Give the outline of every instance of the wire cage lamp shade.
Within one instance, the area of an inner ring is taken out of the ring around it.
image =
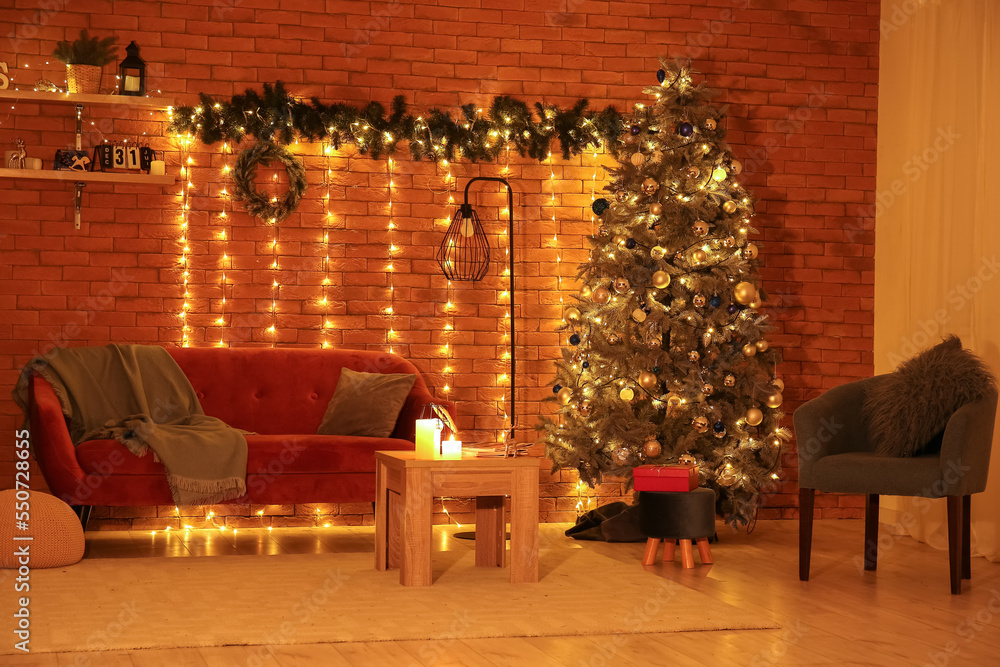
[[[485,231],[478,215],[472,207],[464,203],[455,214],[436,255],[437,260],[442,270],[449,280],[458,281],[477,281],[483,278],[488,271],[490,256],[490,247]]]

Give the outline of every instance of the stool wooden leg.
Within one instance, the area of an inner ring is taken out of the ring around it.
[[[647,541],[642,561],[642,565],[653,565],[655,561],[660,539],[649,537]]]
[[[697,543],[701,562],[704,564],[712,564],[713,562],[709,542],[707,537],[703,537],[701,538],[697,538]]]
[[[682,559],[682,566],[689,569],[694,567],[693,548],[692,541],[689,539],[681,539],[680,543]]]
[[[664,544],[663,561],[668,561],[673,562],[675,557],[675,550],[676,544],[675,540],[671,538],[666,538],[668,539],[664,539]]]

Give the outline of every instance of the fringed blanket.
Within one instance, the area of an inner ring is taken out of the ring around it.
[[[216,418],[205,415],[190,382],[166,350],[157,346],[111,344],[105,347],[58,348],[29,362],[22,371],[12,395],[27,417],[28,377],[36,371],[53,386],[69,423],[71,439],[75,445],[88,440],[113,438],[121,442],[136,456],[145,456],[150,449],[164,465],[175,503],[187,505],[212,504],[246,494],[247,443],[242,433]]]

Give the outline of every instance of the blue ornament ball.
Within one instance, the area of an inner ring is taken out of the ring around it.
[[[654,374],[658,374],[660,369],[658,366],[654,366],[652,370],[652,371]]]
[[[734,304],[730,304],[727,308],[727,312],[730,314],[734,314],[739,311],[739,307],[738,306]]]
[[[592,204],[592,210],[596,215],[600,215],[608,209],[610,205],[607,199],[603,198],[597,198]]]
[[[632,125],[630,128],[630,133],[634,136],[640,135],[641,129],[639,125]]]
[[[662,84],[666,78],[666,74],[665,70],[661,69],[658,69],[656,73],[656,77],[658,82]]]
[[[569,342],[573,345],[578,345],[581,341],[581,337],[577,334],[572,334],[569,338]]]
[[[677,133],[684,137],[690,137],[693,135],[694,129],[693,125],[688,122],[681,122],[677,127]]]
[[[718,420],[713,426],[713,430],[717,433],[722,433],[726,430],[724,422]]]
[[[590,367],[589,361],[585,361],[583,363],[582,361],[582,366],[585,370],[586,369]]]
[[[562,386],[558,383],[553,386],[553,393],[558,393],[562,388]]]
[[[636,241],[632,238],[628,238],[625,243],[626,248],[631,249],[635,248],[636,244]]]
[[[709,300],[709,305],[713,308],[717,308],[721,306],[722,300],[718,295],[713,295]]]

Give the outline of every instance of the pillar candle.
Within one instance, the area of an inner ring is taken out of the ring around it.
[[[164,161],[160,160],[153,160],[150,164],[149,175],[156,175],[160,176],[165,175],[165,165]]]
[[[460,459],[462,456],[462,442],[454,439],[451,439],[442,441],[441,445],[442,451],[442,459]]]
[[[440,452],[441,434],[443,427],[443,422],[438,419],[417,419],[416,424],[415,436],[416,454],[418,458],[434,458],[438,456]]]

